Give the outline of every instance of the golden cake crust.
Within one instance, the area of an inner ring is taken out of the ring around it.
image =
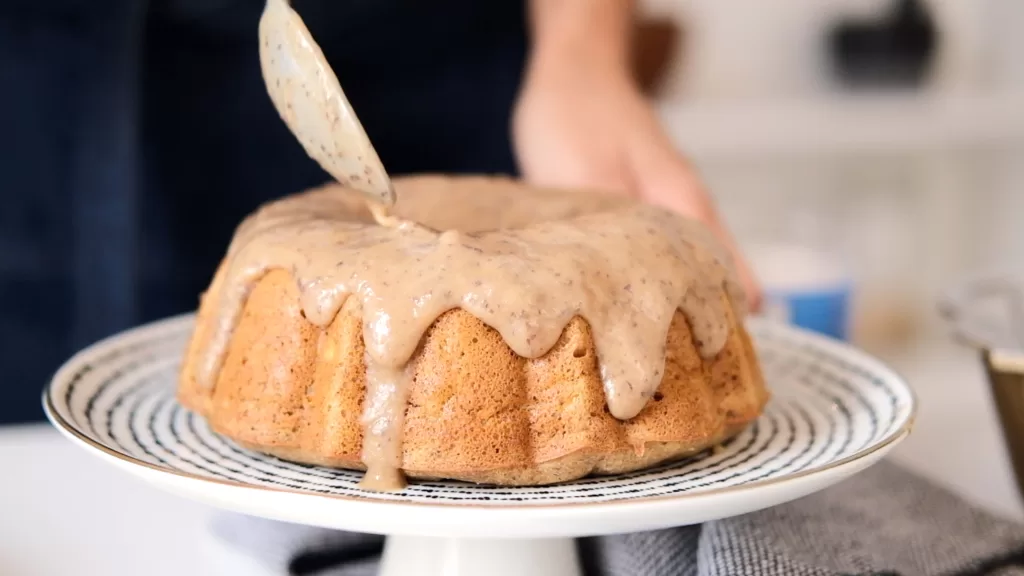
[[[497,332],[460,308],[444,313],[430,327],[408,365],[413,374],[402,438],[402,471],[411,478],[445,478],[504,485],[538,485],[573,480],[586,475],[628,472],[698,453],[733,436],[759,416],[769,398],[749,336],[725,300],[732,331],[724,348],[712,360],[701,359],[684,316],[677,311],[668,332],[664,378],[654,399],[635,417],[621,422],[609,414],[589,325],[579,316],[570,321],[557,344],[544,356],[530,360],[516,355]],[[203,299],[180,377],[178,396],[183,405],[205,416],[213,429],[247,447],[298,462],[362,470],[363,404],[365,397],[365,351],[359,300],[350,297],[330,324],[322,329],[304,318],[296,282],[289,272],[277,269],[261,277],[249,294],[212,390],[197,384],[193,369],[210,340],[221,270]]]

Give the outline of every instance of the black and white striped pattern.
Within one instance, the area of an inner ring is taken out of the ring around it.
[[[859,457],[891,442],[907,430],[915,407],[912,393],[899,377],[874,360],[843,345],[780,325],[752,320],[750,325],[773,397],[762,419],[716,454],[708,453],[682,462],[616,477],[590,478],[559,486],[516,488],[475,486],[456,482],[416,482],[399,494],[362,492],[357,486],[360,473],[294,464],[245,450],[209,430],[203,419],[182,408],[174,399],[177,368],[192,325],[191,315],[146,326],[96,344],[73,358],[58,372],[43,401],[53,422],[90,444],[123,459],[181,475],[231,483],[345,497],[440,504],[520,506],[606,502],[692,494],[775,480],[820,470]]]

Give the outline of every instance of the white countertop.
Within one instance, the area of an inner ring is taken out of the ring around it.
[[[182,576],[203,576],[214,573],[206,567],[203,554],[205,524],[209,508],[162,492],[112,467],[67,441],[48,425],[0,429],[0,462],[4,463],[0,481],[0,574],[7,576],[121,575]]]
[[[4,463],[0,481],[0,575],[20,576],[86,574],[114,576],[146,574],[152,576],[175,575],[201,576],[214,573],[204,527],[210,508],[163,493],[115,469],[66,441],[48,426],[0,429],[0,462]],[[1024,513],[1004,451],[998,425],[981,369],[972,352],[940,343],[886,359],[914,385],[922,404],[915,431],[892,457],[997,514],[1024,521]]]

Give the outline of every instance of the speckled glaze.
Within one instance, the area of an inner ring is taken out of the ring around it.
[[[310,156],[333,177],[346,186],[360,192],[377,205],[381,215],[386,217],[386,208],[394,204],[395,196],[389,177],[345,95],[333,71],[302,21],[290,6],[288,0],[268,0],[259,25],[259,50],[262,72],[270,97],[282,118]]]

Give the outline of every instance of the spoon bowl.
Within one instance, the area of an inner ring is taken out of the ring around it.
[[[345,95],[334,72],[298,14],[292,8],[288,0],[267,0],[259,25],[259,50],[262,73],[271,99],[283,120],[299,141],[309,156],[341,184],[362,194],[366,199],[386,212],[396,202],[396,195],[390,179],[360,122]]]

